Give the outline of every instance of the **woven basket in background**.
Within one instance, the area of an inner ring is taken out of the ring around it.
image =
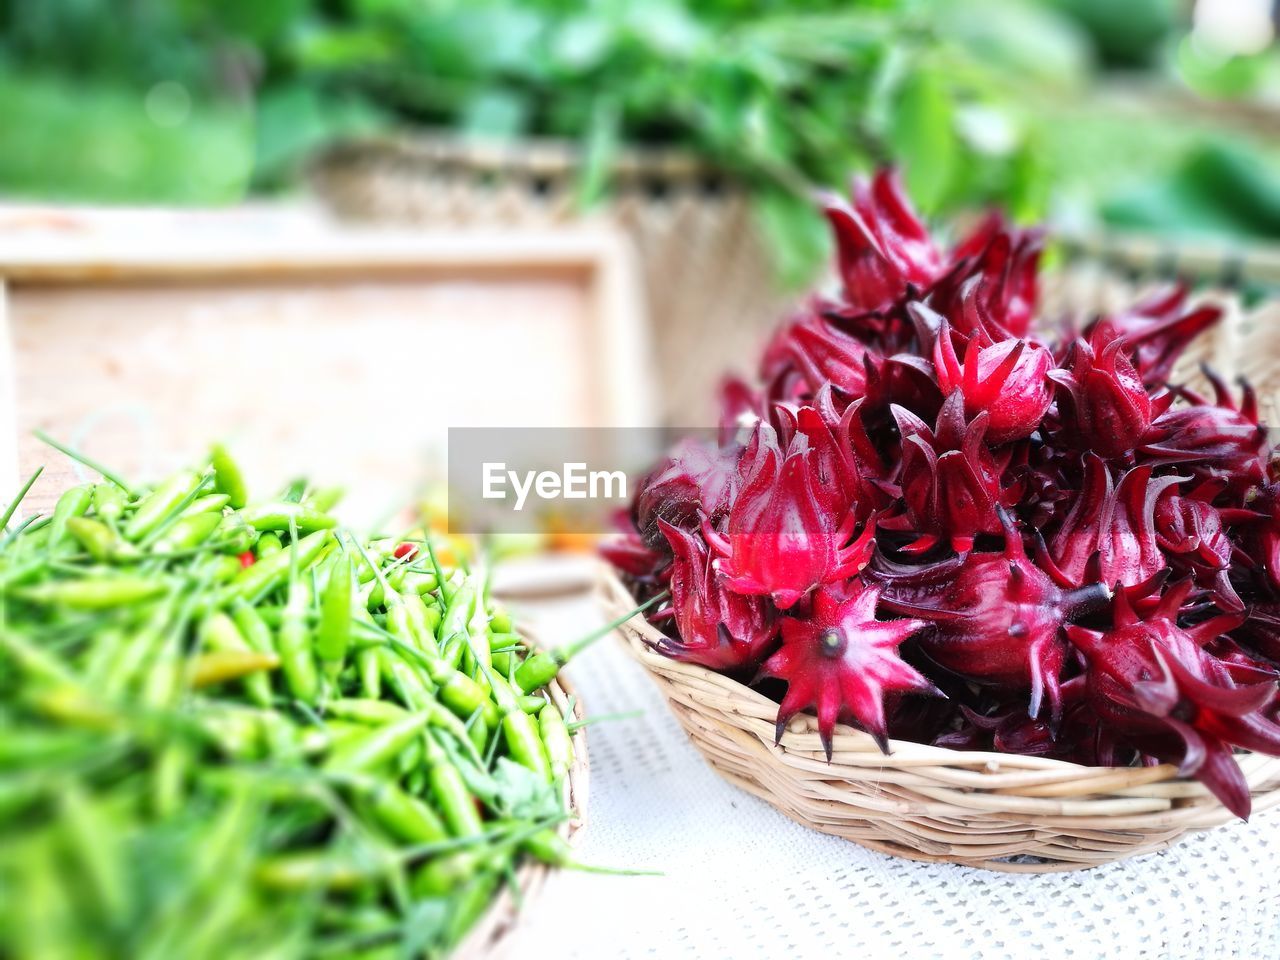
[[[658,396],[660,422],[684,427],[713,423],[714,405],[707,372],[725,370],[742,358],[752,356],[791,298],[779,292],[770,260],[754,223],[747,194],[733,182],[685,153],[666,151],[623,152],[611,169],[609,195],[593,214],[618,224],[634,243],[643,272],[660,384]],[[327,206],[344,219],[435,228],[549,226],[583,217],[576,200],[581,155],[573,145],[551,141],[473,142],[450,136],[419,136],[351,141],[317,155],[309,170],[309,182]]]

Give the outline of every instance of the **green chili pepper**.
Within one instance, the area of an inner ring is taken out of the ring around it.
[[[167,528],[151,547],[154,551],[161,554],[192,549],[208,540],[220,526],[223,519],[219,513],[206,512],[182,516]]]
[[[313,491],[304,498],[304,503],[313,510],[322,513],[326,513],[333,509],[343,498],[345,494],[344,488],[337,486],[331,486]]]
[[[57,547],[67,538],[67,525],[69,519],[81,517],[91,504],[93,485],[83,484],[69,489],[60,496],[53,511],[48,537],[48,546]]]
[[[381,666],[377,648],[371,647],[361,648],[357,653],[356,658],[357,670],[361,692],[364,697],[372,699],[380,699],[382,690],[381,685]]]
[[[549,763],[552,779],[557,782],[566,776],[573,761],[574,752],[573,741],[564,718],[556,704],[547,703],[539,714],[539,722],[540,732]]]
[[[332,752],[325,764],[325,769],[332,773],[368,773],[390,762],[416,739],[427,725],[428,719],[425,714],[411,714],[402,720],[376,729],[356,741],[344,744]]]
[[[362,698],[338,698],[328,701],[325,705],[326,714],[335,718],[373,725],[380,725],[397,722],[411,715],[404,708],[385,700]]]
[[[281,665],[280,657],[274,654],[260,652],[244,649],[201,653],[190,660],[186,668],[188,682],[194,690],[235,680],[253,681],[266,679],[263,672],[275,669]],[[263,697],[253,696],[254,701],[260,704],[270,703],[269,688]]]
[[[223,445],[215,444],[211,451],[210,460],[214,470],[214,480],[216,489],[227,496],[229,505],[238,511],[247,504],[247,488],[240,468]]]
[[[143,539],[154,530],[203,482],[203,478],[189,471],[182,471],[170,477],[152,492],[140,500],[134,513],[126,525],[124,532],[125,538],[135,542]]]
[[[551,780],[551,772],[545,746],[542,742],[537,721],[522,711],[518,696],[504,678],[492,673],[489,677],[495,702],[502,714],[501,726],[506,744],[512,759],[538,774],[545,780]]]
[[[435,741],[431,734],[427,733],[422,736],[425,757],[429,770],[428,777],[431,793],[451,833],[458,837],[475,836],[483,832],[484,827],[473,798],[461,774],[441,745]]]
[[[549,683],[566,663],[600,638],[610,634],[633,617],[668,597],[667,591],[663,591],[648,601],[593,632],[577,640],[546,651],[540,651],[527,658],[516,671],[514,680],[517,687],[525,693],[531,693]]]
[[[335,559],[329,573],[329,579],[322,596],[320,621],[316,636],[316,653],[322,662],[326,672],[332,679],[342,671],[351,641],[353,618],[352,603],[353,593],[351,560],[349,554],[343,553]]]
[[[486,864],[486,854],[474,850],[464,849],[430,859],[418,869],[412,883],[412,893],[417,898],[441,897],[457,889],[468,880],[477,875]]]
[[[297,503],[276,502],[246,508],[242,511],[247,522],[259,530],[288,531],[292,523],[299,533],[310,533],[318,530],[331,529],[338,525],[334,517]]]
[[[224,553],[237,555],[242,554],[251,549],[254,544],[256,533],[243,519],[239,513],[234,512],[222,516],[219,526],[215,532],[215,536],[219,549]]]
[[[355,891],[377,876],[381,868],[365,861],[339,857],[327,850],[313,850],[276,855],[260,862],[255,871],[255,880],[268,889],[291,892],[318,890]]]
[[[257,538],[254,547],[257,558],[261,560],[279,553],[283,550],[283,543],[280,536],[276,532],[269,531],[260,534]],[[241,515],[243,520],[243,512]]]
[[[92,499],[94,511],[98,518],[110,525],[116,524],[123,516],[128,502],[125,492],[117,485],[107,482],[103,482],[94,485]]]
[[[319,682],[309,628],[305,617],[308,604],[307,593],[308,589],[303,581],[297,580],[290,587],[289,598],[279,632],[277,645],[282,670],[288,689],[298,699],[308,703],[315,701],[319,693]]]
[[[232,679],[243,678],[245,692],[253,702],[262,707],[270,706],[272,699],[270,679],[265,672],[280,666],[280,658],[269,648],[257,649],[241,631],[232,617],[221,611],[215,611],[206,618],[201,626],[201,638],[207,654],[194,664],[191,682],[195,688]],[[215,655],[222,655],[218,660],[211,659]],[[231,655],[240,655],[238,660]]]
[[[471,877],[451,896],[447,916],[444,938],[446,948],[450,949],[458,945],[487,909],[503,874],[495,870]]]
[[[123,862],[118,844],[120,834],[116,825],[111,823],[100,805],[92,801],[76,783],[69,783],[59,791],[64,823],[68,833],[72,852],[82,867],[95,896],[106,914],[114,918],[122,917],[128,909],[127,892],[130,888],[124,881]]]
[[[371,814],[371,819],[397,840],[408,843],[434,843],[447,839],[449,835],[441,819],[432,808],[418,798],[407,793],[391,782],[383,781],[376,783],[364,796],[363,807]]]
[[[206,513],[220,513],[230,503],[230,497],[222,492],[198,497],[183,512],[183,516]]]
[[[321,554],[324,549],[332,540],[332,531],[324,530],[308,535],[275,555],[260,560],[242,571],[232,583],[228,591],[228,599],[242,599],[253,600],[284,584],[289,576],[290,565],[294,560],[299,571],[307,569]]]
[[[83,517],[70,517],[67,521],[67,530],[91,557],[99,561],[116,563],[139,559],[142,554],[135,545],[124,540],[106,524],[93,518]]]
[[[417,592],[410,591],[401,595],[402,606],[416,646],[425,653],[439,657],[439,650],[436,642],[435,631],[440,621],[440,614],[436,608],[426,606]]]
[[[76,610],[99,610],[135,604],[160,595],[168,589],[168,584],[161,578],[114,574],[48,583],[18,589],[14,592],[24,599],[44,606],[59,606]]]

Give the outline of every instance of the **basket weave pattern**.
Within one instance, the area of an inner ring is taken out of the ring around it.
[[[671,660],[650,648],[663,635],[641,617],[632,618],[618,631],[629,652],[649,672],[680,724],[709,763],[727,780],[770,803],[801,824],[887,854],[1015,872],[1041,872],[1082,869],[1166,847],[1187,832],[1226,823],[1233,818],[1197,781],[1179,778],[1175,767],[1093,768],[1056,760],[1007,754],[959,751],[895,740],[887,757],[869,735],[845,725],[836,726],[831,763],[827,763],[814,717],[802,714],[792,718],[778,746],[773,745],[778,704],[739,682],[699,666]],[[1253,793],[1255,813],[1280,803],[1280,759],[1244,754],[1238,758]],[[634,608],[635,600],[611,571],[603,573],[601,587],[603,603],[612,618]]]
[[[509,884],[503,884],[494,902],[450,956],[455,960],[499,960],[513,954],[521,917],[541,892],[554,868],[543,863],[528,858],[516,873],[517,900]],[[566,806],[574,814],[558,830],[571,843],[583,826],[588,796],[588,760],[585,728],[580,728],[573,734],[574,760],[565,779],[564,795]],[[562,676],[547,686],[553,706],[563,712],[573,699],[572,717],[579,722],[583,719],[583,709],[572,688]]]

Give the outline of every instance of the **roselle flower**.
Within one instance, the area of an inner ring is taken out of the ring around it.
[[[766,602],[757,597],[742,596],[727,589],[722,577],[715,571],[707,546],[699,536],[660,520],[659,528],[669,543],[673,558],[670,584],[671,596],[670,612],[677,626],[678,638],[665,638],[656,645],[657,650],[674,659],[694,663],[718,670],[734,670],[756,663],[770,645],[777,633],[776,618]]]
[[[829,384],[820,391],[812,406],[806,405],[794,409],[783,407],[777,409],[780,446],[789,447],[796,436],[802,436],[812,452],[812,462],[824,502],[835,516],[842,517],[852,511],[860,521],[869,517],[871,504],[865,495],[872,489],[863,483],[852,446],[841,438],[847,439],[852,417],[848,423],[835,409]]]
[[[1181,387],[1177,392],[1192,405],[1172,408],[1158,415],[1143,438],[1137,454],[1144,462],[1185,468],[1197,478],[1223,481],[1231,491],[1241,492],[1264,481],[1268,452],[1265,427],[1259,425],[1256,394],[1248,384],[1242,382],[1243,400],[1237,407],[1224,381],[1206,369],[1204,373],[1213,386],[1215,398],[1213,402],[1194,392]]]
[[[902,447],[900,482],[907,512],[902,516],[882,521],[881,526],[893,530],[909,530],[918,534],[916,541],[904,549],[913,552],[924,552],[939,542],[948,542],[957,553],[970,550],[977,534],[999,532],[1000,526],[996,513],[1001,497],[1001,469],[984,442],[989,414],[982,412],[970,422],[964,416],[964,397],[958,390],[943,404],[934,430],[912,413],[894,404],[891,410],[900,430]]]
[[[720,414],[717,439],[722,448],[735,445],[741,432],[753,427],[764,411],[764,402],[760,392],[754,389],[740,378],[731,376],[723,379],[719,393],[720,405]]]
[[[886,311],[903,297],[909,284],[923,290],[930,286],[942,272],[941,258],[926,228],[906,199],[895,172],[881,169],[870,181],[855,179],[852,192],[852,203],[834,194],[825,195],[821,204],[833,231],[837,252],[837,263],[845,301],[853,308],[870,311]]]
[[[1259,488],[1247,499],[1246,506],[1256,517],[1257,523],[1252,525],[1248,535],[1249,553],[1273,592],[1280,594],[1280,483],[1271,483]]]
[[[1221,513],[1211,503],[1192,494],[1183,495],[1170,491],[1158,499],[1154,512],[1156,542],[1169,561],[1179,573],[1190,574],[1198,585],[1211,589],[1216,602],[1226,612],[1241,613],[1246,608],[1230,581],[1229,572],[1234,547],[1227,534]]]
[[[866,391],[866,360],[869,350],[865,344],[836,328],[820,312],[815,304],[791,318],[775,335],[764,352],[760,369],[761,378],[766,385],[767,400],[774,403],[805,400],[813,395],[825,384],[830,383],[847,394],[859,397]]]
[[[842,516],[836,515],[837,492],[818,483],[814,452],[804,434],[795,435],[785,455],[780,451],[772,428],[762,423],[756,432],[757,441],[742,455],[750,470],[727,516],[727,535],[721,535],[707,522],[702,527],[709,544],[721,558],[718,562],[729,588],[745,595],[771,596],[780,609],[788,609],[819,585],[855,576],[867,562],[874,548],[874,523],[867,523],[861,535],[851,542],[857,523],[853,510]]]
[[[930,305],[949,319],[953,328],[966,337],[978,336],[984,346],[1002,339],[1026,337],[1038,304],[1038,266],[1044,245],[1043,232],[1036,230],[1011,230],[999,214],[988,218],[951,253],[952,266],[931,291]]]
[[[1047,377],[1054,360],[1047,349],[1016,339],[1008,339],[982,348],[976,338],[970,339],[965,350],[963,366],[958,360],[948,326],[944,323],[934,349],[934,363],[938,383],[945,396],[959,390],[963,396],[966,416],[973,417],[982,412],[987,412],[987,443],[1000,444],[1027,437],[1038,428],[1052,401],[1052,395]]]
[[[643,578],[652,577],[667,558],[661,553],[648,547],[636,532],[630,530],[608,540],[601,544],[600,549],[602,556],[616,568],[633,578]]]
[[[1153,413],[1152,402],[1137,372],[1125,354],[1123,340],[1112,341],[1097,355],[1087,341],[1077,339],[1071,346],[1064,369],[1051,370],[1048,375],[1060,386],[1059,396],[1062,415],[1069,433],[1081,449],[1092,450],[1108,459],[1123,457],[1139,445],[1151,425]]]
[[[903,641],[926,625],[922,621],[910,619],[879,621],[875,617],[879,591],[856,580],[847,585],[828,585],[816,592],[810,617],[784,617],[781,622],[783,646],[764,663],[760,676],[785,680],[788,686],[778,711],[776,736],[779,741],[789,719],[798,711],[814,707],[818,718],[819,732],[827,757],[831,760],[833,727],[841,718],[850,719],[875,738],[884,753],[888,753],[885,696],[897,693],[919,693],[942,696],[935,686],[898,656],[897,649]]]
[[[1155,511],[1160,497],[1187,478],[1176,476],[1153,477],[1150,466],[1135,467],[1126,473],[1114,487],[1110,470],[1102,459],[1087,453],[1082,486],[1069,513],[1049,542],[1050,571],[1062,582],[1077,585],[1091,581],[1133,587],[1151,579],[1168,565],[1157,538]]]
[[[1028,691],[1028,716],[1038,717],[1042,703],[1047,700],[1055,717],[1060,710],[1059,681],[1065,661],[1066,646],[1061,630],[1064,624],[1106,606],[1110,592],[1101,583],[1066,591],[1027,558],[1021,536],[1009,516],[1001,514],[1006,543],[1002,553],[971,553],[954,575],[931,590],[915,586],[900,590],[893,583],[885,587],[883,602],[885,609],[931,622],[935,629],[920,636],[920,648],[940,666],[972,681],[1004,689]]]
[[[667,543],[659,528],[659,520],[690,530],[697,529],[703,517],[716,521],[728,513],[736,478],[738,452],[736,448],[720,448],[706,441],[691,436],[678,443],[664,462],[640,482],[635,499],[635,523],[644,543],[652,549],[666,551]]]
[[[1237,683],[1231,668],[1202,649],[1242,620],[1226,613],[1190,627],[1178,626],[1177,618],[1192,585],[1187,580],[1167,592],[1160,604],[1146,619],[1140,619],[1121,594],[1116,597],[1113,629],[1099,632],[1075,626],[1067,628],[1068,639],[1086,660],[1089,692],[1098,715],[1146,751],[1178,764],[1181,775],[1197,777],[1232,813],[1247,818],[1251,805],[1248,786],[1232,756],[1232,746],[1274,754],[1280,753],[1280,727],[1257,713],[1275,695],[1275,682]]]
[[[1114,316],[1100,318],[1085,329],[1085,337],[1097,353],[1116,340],[1121,340],[1143,382],[1149,387],[1159,386],[1167,381],[1178,359],[1192,340],[1218,322],[1222,314],[1221,308],[1211,306],[1203,306],[1193,310],[1186,309],[1188,291],[1184,285],[1176,285],[1156,293]]]

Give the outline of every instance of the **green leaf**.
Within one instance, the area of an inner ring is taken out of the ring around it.
[[[606,190],[613,162],[617,153],[619,141],[619,116],[616,103],[611,96],[603,95],[595,101],[583,151],[583,164],[578,184],[576,200],[580,208],[587,208],[600,201]]]
[[[889,133],[889,141],[895,160],[902,166],[907,186],[917,206],[925,213],[936,212],[946,196],[953,175],[958,153],[952,102],[941,75],[932,68],[922,65],[904,81],[898,95]]]

